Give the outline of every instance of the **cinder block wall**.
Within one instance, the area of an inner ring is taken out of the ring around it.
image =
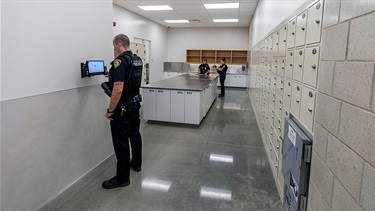
[[[375,0],[326,0],[325,5],[321,62],[320,66],[316,114],[316,126],[314,134],[313,155],[309,195],[309,210],[375,211],[375,66]]]

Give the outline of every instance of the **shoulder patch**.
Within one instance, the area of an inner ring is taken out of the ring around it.
[[[115,69],[117,69],[121,64],[121,60],[119,59],[115,59],[113,64]]]

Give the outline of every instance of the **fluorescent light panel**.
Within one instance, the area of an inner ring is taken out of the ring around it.
[[[165,20],[165,22],[170,23],[189,23],[189,21],[187,20]]]
[[[157,5],[153,6],[137,6],[141,9],[147,11],[151,11],[166,10],[174,10],[168,5]]]
[[[208,9],[224,9],[239,8],[239,3],[221,3],[219,4],[204,4],[205,8]]]
[[[238,19],[213,19],[214,22],[238,22]]]

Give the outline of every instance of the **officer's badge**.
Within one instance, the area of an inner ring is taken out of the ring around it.
[[[119,59],[115,59],[113,64],[115,69],[117,69],[121,64],[121,60]]]

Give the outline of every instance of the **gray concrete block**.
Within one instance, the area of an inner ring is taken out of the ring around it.
[[[315,182],[314,180],[310,180],[308,198],[308,205],[312,211],[330,211],[330,209],[317,188],[314,182]]]
[[[368,15],[357,18],[352,20],[350,24],[349,38],[348,47],[348,60],[361,60],[374,61],[375,59],[375,12]]]
[[[370,164],[375,165],[375,126],[375,114],[353,106],[345,103],[342,104],[341,117],[339,131],[339,137],[343,143],[344,143],[348,146],[365,160],[369,162]]]
[[[359,156],[346,146],[339,140],[333,136],[329,135],[328,143],[327,160],[326,164],[328,167],[349,192],[356,201],[359,202],[360,195],[361,189],[361,177],[362,179],[364,161]]]
[[[339,101],[333,98],[323,94],[319,93],[318,93],[317,97],[316,110],[316,121],[321,125],[326,128],[329,132],[337,136],[338,134],[339,122],[339,118],[341,107],[341,101]]]
[[[316,123],[315,126],[314,136],[313,145],[313,149],[323,162],[327,161],[326,160],[326,156],[328,137],[328,131],[324,128],[318,123]]]
[[[375,114],[375,83],[374,81],[373,87],[373,91],[372,96],[373,100],[372,105],[372,110]]]
[[[336,62],[335,66],[335,70],[333,84],[333,90],[332,94],[336,97],[345,101],[361,107],[366,109],[370,109],[370,104],[372,91],[372,87],[374,71],[374,62]]]
[[[340,24],[327,28],[323,30],[322,42],[322,46],[321,59],[324,60],[340,60],[342,61],[346,59],[347,39],[349,25],[348,21],[344,23]]]
[[[323,15],[324,19],[323,24],[323,28],[324,28],[337,24],[339,19],[340,7],[340,0],[327,0],[329,1],[325,1],[324,9],[324,13]]]
[[[332,199],[332,195],[334,179],[334,175],[332,173],[319,157],[314,153],[313,154],[311,165],[311,177],[315,182],[316,187],[322,195],[325,200],[328,204],[329,205],[331,205]]]
[[[332,94],[332,85],[334,73],[334,67],[335,63],[334,62],[326,61],[322,61],[320,64],[320,66],[318,74],[318,90],[323,93],[330,95]]]
[[[363,211],[363,210],[358,204],[347,191],[341,183],[336,179],[335,178],[334,185],[333,196],[332,207],[332,211]]]
[[[341,1],[340,22],[368,13],[375,10],[375,0],[354,0],[356,1],[350,0],[341,0]]]
[[[375,202],[374,198],[375,194],[375,169],[367,163],[365,163],[364,168],[363,179],[362,186],[361,199],[360,203],[362,207],[363,207],[365,211],[374,211],[375,209]]]

